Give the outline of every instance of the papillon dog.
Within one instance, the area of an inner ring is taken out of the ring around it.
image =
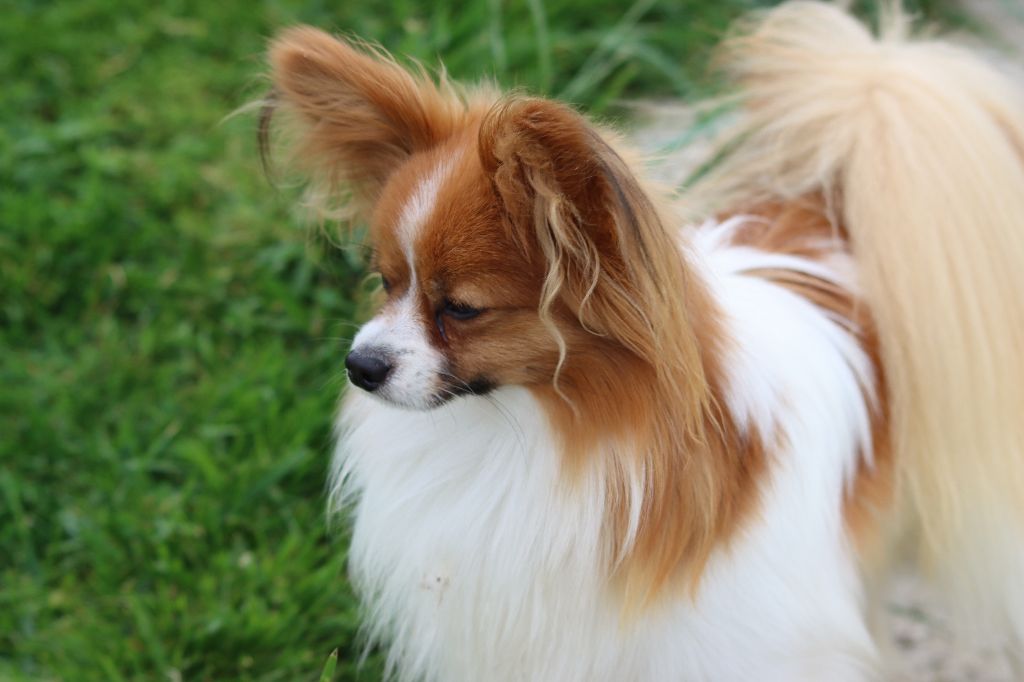
[[[1024,98],[1017,84],[974,54],[945,42],[910,38],[904,12],[884,11],[878,37],[840,8],[794,1],[744,21],[719,56],[737,100],[718,161],[702,180],[674,196],[644,180],[645,166],[614,134],[565,104],[484,86],[462,87],[418,67],[405,68],[382,50],[304,26],[284,30],[268,50],[273,89],[264,104],[262,125],[290,130],[290,153],[322,207],[366,226],[382,288],[378,313],[358,331],[345,362],[352,387],[343,400],[330,491],[331,506],[351,518],[350,578],[363,599],[367,636],[386,650],[389,674],[403,681],[864,681],[888,675],[878,589],[898,564],[912,562],[939,587],[965,636],[992,632],[1019,654],[1024,635]]]

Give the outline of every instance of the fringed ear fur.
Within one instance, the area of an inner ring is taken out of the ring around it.
[[[284,109],[295,124],[297,141],[291,151],[299,166],[310,175],[316,187],[331,195],[348,194],[353,214],[364,216],[390,174],[414,153],[427,149],[450,137],[464,118],[466,108],[463,99],[443,76],[436,83],[422,68],[409,72],[381,49],[340,40],[314,28],[300,26],[283,31],[270,45],[269,56],[273,93],[266,101],[261,128],[267,129],[272,112]]]
[[[663,222],[657,209],[623,159],[590,123],[566,105],[541,99],[515,98],[493,109],[480,127],[479,144],[481,159],[504,206],[514,238],[528,249],[537,247],[547,260],[548,273],[542,292],[542,313],[564,303],[588,331],[613,338],[645,361],[664,363],[673,360],[664,339],[669,330],[688,329],[678,296],[686,287],[682,252]],[[683,364],[698,366],[691,354]]]
[[[589,444],[594,451],[628,433],[629,447],[608,451],[609,525],[615,576],[622,583],[627,604],[646,605],[667,585],[679,585],[685,576],[695,582],[717,538],[727,535],[750,506],[737,500],[757,498],[750,472],[759,435],[741,433],[713,403],[711,383],[722,379],[718,365],[722,334],[717,309],[680,241],[626,162],[597,128],[564,104],[519,97],[493,109],[480,128],[479,147],[483,168],[489,173],[516,241],[545,257],[547,274],[543,284],[540,310],[561,345],[565,391],[558,394],[571,409],[550,398],[546,403],[571,455]],[[561,341],[556,318],[567,309],[586,331],[607,339],[607,347],[576,335]],[[587,352],[573,354],[567,343],[602,349],[599,362],[586,364]],[[617,383],[622,375],[645,389],[624,402],[624,388]],[[599,425],[605,440],[595,439],[595,425]]]

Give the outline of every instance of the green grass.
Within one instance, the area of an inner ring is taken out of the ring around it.
[[[297,189],[273,190],[260,172],[252,118],[224,116],[261,92],[263,41],[281,26],[303,21],[361,35],[433,65],[440,54],[456,78],[492,76],[504,84],[565,97],[599,114],[620,98],[636,95],[696,96],[710,85],[702,74],[707,52],[729,20],[754,0],[639,0],[632,5],[606,0],[471,0],[447,3],[268,0],[257,2],[90,0],[56,3],[7,0],[0,23],[0,474],[0,680],[276,680],[377,679],[380,667],[375,657],[358,673],[357,606],[344,578],[345,541],[325,530],[323,485],[330,444],[329,423],[342,382],[341,362],[352,320],[359,318],[362,273],[356,250],[335,249],[306,230],[292,208]],[[323,663],[338,648],[337,670]]]

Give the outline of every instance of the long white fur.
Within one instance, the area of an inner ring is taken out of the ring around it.
[[[869,447],[868,407],[861,387],[874,385],[870,364],[850,334],[809,302],[743,271],[781,265],[776,255],[721,246],[719,227],[708,225],[693,245],[735,340],[728,404],[741,421],[753,421],[765,432],[783,432],[787,446],[775,454],[761,511],[731,546],[714,554],[695,600],[681,594],[634,620],[625,621],[604,573],[606,548],[601,544],[606,488],[597,452],[582,485],[566,486],[558,450],[542,411],[526,389],[502,388],[490,399],[464,398],[430,412],[411,412],[385,406],[357,392],[348,396],[340,419],[332,498],[335,509],[354,504],[351,576],[366,600],[369,635],[389,644],[389,658],[398,679],[454,682],[518,680],[600,681],[643,680],[866,680],[877,674],[877,655],[865,626],[855,557],[845,534],[840,504],[860,453]],[[818,264],[791,258],[784,266],[821,272]],[[642,481],[636,481],[633,505],[639,508]]]

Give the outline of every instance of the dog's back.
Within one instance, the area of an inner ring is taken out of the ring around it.
[[[1024,395],[1024,137],[1024,98],[1020,86],[971,53],[946,42],[908,39],[908,18],[895,9],[884,16],[878,40],[847,14],[824,4],[796,1],[764,14],[730,45],[725,58],[745,98],[744,141],[706,188],[713,201],[734,205],[766,198],[779,202],[817,192],[827,198],[826,214],[849,238],[864,294],[877,325],[886,377],[896,472],[894,506],[920,529],[912,554],[926,573],[939,580],[966,633],[1012,633],[1024,642]],[[901,534],[898,543],[916,541]]]

